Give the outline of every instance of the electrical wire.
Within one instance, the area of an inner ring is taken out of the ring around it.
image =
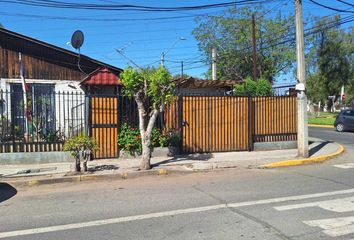
[[[155,12],[168,12],[185,11],[206,10],[204,9],[222,8],[237,5],[257,4],[264,3],[270,1],[262,0],[242,0],[220,3],[200,5],[193,6],[171,7],[155,7],[139,5],[121,4],[94,4],[86,3],[88,4],[78,3],[71,3],[63,1],[37,0],[1,0],[0,2],[32,6],[41,7],[59,8],[68,9],[96,10],[113,11],[132,11]]]
[[[337,0],[337,1],[350,6],[353,7],[354,7],[354,4],[351,4],[345,1],[341,0]]]
[[[352,13],[354,13],[354,11],[339,9],[328,6],[321,3],[319,3],[313,0],[309,0],[311,3],[312,1],[312,3],[327,9],[339,12]]]

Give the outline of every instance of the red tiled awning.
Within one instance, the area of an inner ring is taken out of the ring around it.
[[[115,86],[122,85],[120,81],[119,76],[115,74],[107,68],[105,67],[101,67],[96,70],[83,79],[80,84],[83,85],[108,85]]]

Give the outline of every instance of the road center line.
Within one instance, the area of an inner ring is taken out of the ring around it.
[[[132,216],[122,217],[100,220],[69,224],[54,226],[38,228],[3,232],[0,233],[0,238],[5,238],[9,237],[20,236],[43,233],[82,228],[89,227],[99,226],[118,223],[149,219],[156,218],[186,214],[202,212],[220,209],[231,208],[237,208],[247,206],[277,203],[281,202],[302,200],[321,197],[325,197],[343,194],[347,194],[354,193],[354,189],[348,189],[344,190],[303,195],[301,195],[284,197],[242,202],[236,203],[223,204],[200,207],[175,210],[153,213]]]

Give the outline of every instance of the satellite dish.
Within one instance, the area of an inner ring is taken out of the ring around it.
[[[82,45],[84,41],[84,35],[82,31],[78,30],[74,32],[71,39],[71,43],[72,47],[76,49],[76,50],[80,49],[80,48]]]

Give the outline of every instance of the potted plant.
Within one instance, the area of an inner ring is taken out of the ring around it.
[[[86,172],[87,170],[87,162],[90,158],[92,153],[98,150],[98,146],[95,140],[85,135],[78,135],[67,140],[64,144],[64,151],[69,151],[71,154],[75,159],[74,171],[77,172],[81,172],[79,171]]]
[[[178,130],[174,129],[176,130],[173,130],[169,131],[168,144],[169,152],[169,156],[171,156],[175,155],[180,154],[181,136]]]

